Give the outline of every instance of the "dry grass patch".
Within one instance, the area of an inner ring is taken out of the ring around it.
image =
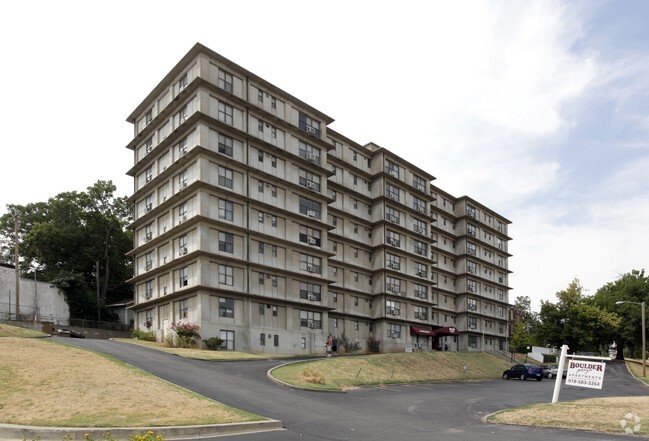
[[[222,360],[226,361],[241,360],[269,359],[274,358],[288,358],[293,356],[282,354],[255,354],[232,351],[218,351],[198,349],[188,348],[172,348],[164,343],[154,342],[134,339],[122,338],[117,338],[113,340],[144,346],[187,358],[197,359],[210,361],[211,360]]]
[[[322,374],[326,379],[325,383],[319,384],[307,383],[303,378],[304,362],[286,365],[272,371],[274,377],[284,382],[298,386],[332,390],[347,389],[367,385],[437,381],[492,379],[500,378],[503,370],[510,366],[508,362],[495,356],[483,353],[435,352],[423,352],[419,353],[399,353],[362,356],[334,357],[307,362],[306,366]]]
[[[26,328],[10,325],[0,324],[0,337],[23,337],[27,338],[32,337],[44,337],[48,335],[48,334],[38,331]]]
[[[231,408],[158,379],[144,372],[92,352],[57,344],[50,341],[14,338],[10,337],[0,340],[0,422],[4,423],[43,426],[80,426],[93,427],[187,425],[214,424],[262,420],[263,418]]]
[[[625,428],[638,429],[634,434],[648,436],[649,432],[649,397],[618,397],[614,398],[600,398],[552,404],[544,404],[532,405],[500,412],[489,417],[488,421],[493,423],[590,430],[614,434],[625,434]],[[637,428],[636,417],[640,419],[640,426]]]

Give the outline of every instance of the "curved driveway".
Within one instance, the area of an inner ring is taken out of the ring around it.
[[[620,439],[638,440],[638,437],[602,435],[588,432],[485,424],[481,422],[481,417],[498,410],[527,404],[551,402],[554,380],[534,381],[505,380],[407,385],[367,388],[341,393],[328,393],[299,390],[277,384],[267,378],[266,371],[282,362],[278,360],[227,362],[215,362],[187,359],[132,344],[105,340],[91,340],[63,339],[55,337],[56,341],[106,353],[166,380],[228,405],[283,422],[285,431],[238,435],[233,440],[277,441],[284,440],[366,440],[378,441],[459,440],[465,441],[506,440],[546,441],[551,438],[582,441]],[[631,377],[623,363],[608,362],[603,390],[562,386],[560,401],[596,397],[649,395],[649,390]]]

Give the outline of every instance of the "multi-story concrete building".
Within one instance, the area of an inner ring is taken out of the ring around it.
[[[161,341],[170,333],[173,322],[199,323],[202,337],[222,337],[225,348],[256,352],[321,353],[329,333],[359,344],[364,350],[377,343],[381,351],[401,351],[416,347],[484,350],[505,348],[507,335],[508,273],[508,220],[468,197],[455,198],[431,184],[435,177],[376,144],[360,145],[329,128],[334,119],[198,43],[194,46],[128,117],[136,132],[128,147],[134,152],[134,165],[128,173],[134,177],[134,243],[135,326],[155,331]]]

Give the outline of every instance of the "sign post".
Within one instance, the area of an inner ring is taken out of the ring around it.
[[[564,367],[567,363],[568,369],[566,379],[566,385],[570,385],[580,387],[594,388],[601,389],[603,384],[605,368],[604,361],[609,359],[598,357],[571,355],[570,360],[566,360],[568,347],[567,345],[563,345],[561,349],[561,354],[553,393],[552,404],[558,403]],[[585,360],[597,360],[595,361],[583,361]]]

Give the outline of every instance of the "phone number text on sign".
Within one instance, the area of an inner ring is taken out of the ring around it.
[[[574,360],[570,360],[568,363],[568,368],[565,385],[579,386],[583,387],[601,389],[603,384],[605,368],[605,363],[601,362],[580,361]]]

